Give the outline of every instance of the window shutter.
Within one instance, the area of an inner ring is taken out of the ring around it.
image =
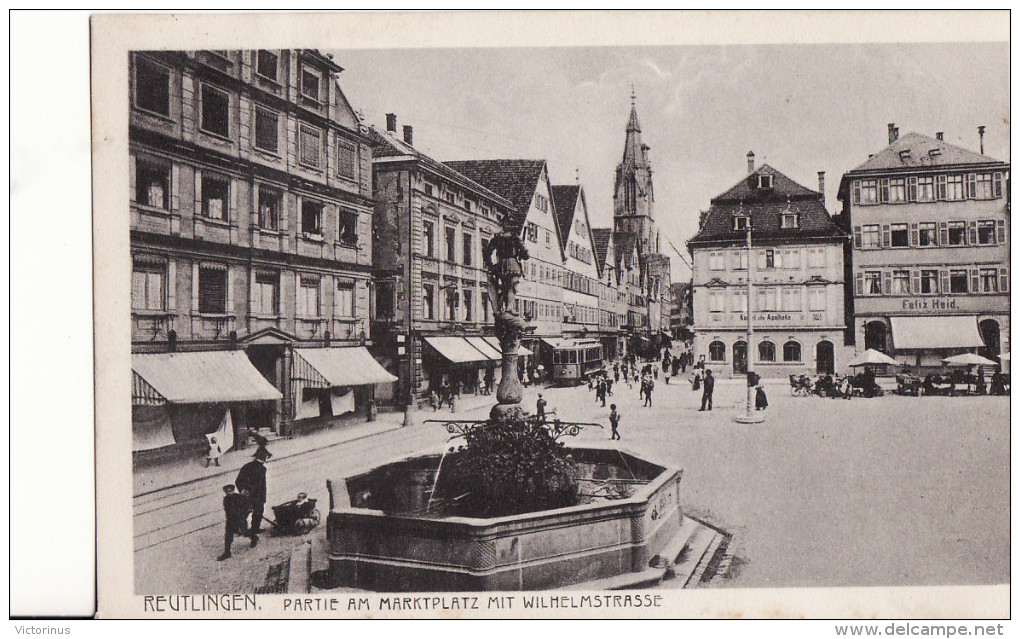
[[[180,206],[179,195],[181,191],[180,186],[180,168],[176,163],[171,166],[171,189],[169,201],[170,210],[174,212],[179,212]]]
[[[939,269],[940,279],[940,292],[943,294],[948,294],[950,291],[950,282],[949,271],[945,269]]]
[[[998,198],[1002,197],[1004,189],[1003,186],[1003,175],[1000,171],[993,174],[993,194],[994,198]]]
[[[915,247],[919,245],[919,231],[917,223],[912,223],[911,226],[909,244],[910,246]]]
[[[880,180],[879,197],[879,202],[889,202],[889,178],[884,178]]]
[[[890,237],[891,237],[890,229],[890,225],[882,225],[882,247],[885,248],[889,247],[891,243]]]
[[[938,226],[939,230],[939,246],[946,246],[949,244],[948,239],[948,229],[947,222],[939,222]]]
[[[1001,245],[1006,243],[1006,227],[1005,220],[997,220],[997,243]]]
[[[194,217],[200,217],[204,215],[204,211],[202,209],[202,174],[201,170],[196,170],[194,174],[194,189],[195,193],[194,210]]]
[[[739,268],[740,258],[739,251],[732,251],[729,253],[730,261],[730,270],[738,270]]]
[[[757,268],[760,270],[765,270],[766,266],[766,255],[765,251],[757,251]]]
[[[916,295],[920,294],[920,271],[915,269],[911,271],[911,289],[913,294]]]
[[[947,200],[947,175],[938,175],[936,178],[936,200]]]
[[[978,242],[977,233],[977,221],[968,221],[968,243],[975,246]]]
[[[1000,277],[1000,292],[1004,293],[1008,292],[1008,267],[1002,267],[999,269]]]
[[[965,192],[964,196],[968,199],[972,199],[976,198],[976,174],[972,173],[971,174],[967,174],[965,184]]]
[[[197,262],[193,262],[192,267],[192,274],[191,289],[192,295],[191,312],[198,312],[199,306],[199,266]]]
[[[890,271],[882,271],[882,294],[887,295],[892,294],[892,288],[891,284],[892,278]]]
[[[234,314],[234,296],[233,298],[234,288],[231,283],[231,278],[232,270],[229,266],[225,269],[224,278],[224,284],[226,288],[225,295],[225,312],[228,314]]]
[[[858,272],[855,276],[855,293],[859,296],[863,295],[864,289],[864,278],[863,273]]]
[[[917,191],[918,179],[916,176],[908,177],[907,188],[907,200],[912,202],[917,200]]]
[[[176,261],[172,259],[167,262],[167,278],[166,287],[167,295],[166,310],[172,312],[176,310]]]
[[[853,236],[854,248],[860,249],[862,244],[862,234],[860,225],[853,226]]]
[[[235,222],[237,218],[238,185],[236,180],[232,179],[229,182],[229,208],[224,217],[226,221]]]
[[[258,307],[255,298],[257,280],[256,279],[256,271],[254,268],[250,268],[249,273],[248,307],[248,313],[253,315]]]
[[[861,200],[861,184],[859,180],[854,180],[852,183],[852,204],[859,204]]]
[[[969,289],[971,293],[976,293],[980,291],[979,272],[977,269],[971,268],[973,269],[969,269],[970,279],[970,287]]]

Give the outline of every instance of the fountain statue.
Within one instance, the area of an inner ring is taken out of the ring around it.
[[[506,421],[521,417],[522,388],[517,373],[517,361],[522,334],[535,329],[528,325],[516,308],[517,287],[523,272],[523,262],[530,257],[522,240],[518,235],[503,231],[492,238],[485,246],[483,256],[488,274],[488,284],[494,308],[495,332],[502,351],[501,371],[502,375],[496,394],[498,404],[491,409],[490,418],[496,421]]]

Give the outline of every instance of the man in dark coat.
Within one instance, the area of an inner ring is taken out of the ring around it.
[[[239,491],[248,493],[248,497],[251,502],[252,512],[251,531],[256,534],[261,532],[261,522],[263,517],[267,491],[265,459],[265,454],[260,451],[256,451],[254,460],[247,463],[240,470],[235,482]]]
[[[703,393],[701,407],[698,411],[712,410],[712,396],[714,389],[714,378],[710,369],[706,369],[703,384]]]
[[[231,548],[234,534],[250,537],[251,541],[251,547],[255,547],[258,542],[258,536],[247,526],[247,517],[251,509],[249,498],[245,492],[235,492],[234,485],[228,485],[223,488],[225,495],[223,501],[226,522],[225,523],[224,552],[217,560],[222,561],[231,557]]]

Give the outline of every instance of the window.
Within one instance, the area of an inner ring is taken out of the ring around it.
[[[723,294],[718,291],[709,291],[710,312],[721,312],[724,310],[723,305]]]
[[[976,175],[976,183],[974,193],[974,197],[978,199],[992,199],[993,195],[992,184],[992,176],[993,175],[986,173]]]
[[[825,310],[825,290],[820,287],[810,287],[808,290],[808,307],[810,311],[821,311]]]
[[[167,68],[140,57],[135,57],[135,105],[139,108],[168,117],[170,113],[169,97],[170,93],[170,72]]]
[[[995,243],[995,222],[992,220],[979,220],[977,223],[977,240],[978,244],[986,245]]]
[[[730,298],[731,304],[730,310],[733,312],[747,313],[747,294],[746,290],[737,290],[734,290]]]
[[[276,153],[278,150],[278,113],[261,107],[256,105],[255,116],[255,146],[259,149]]]
[[[300,276],[297,294],[297,316],[307,318],[317,317],[320,315],[319,294],[319,278],[314,276]]]
[[[759,343],[758,350],[759,361],[766,362],[774,362],[776,359],[776,352],[775,345],[769,341],[764,341]]]
[[[464,320],[467,322],[473,322],[473,291],[469,289],[465,288],[464,293]]]
[[[877,225],[864,225],[861,227],[862,231],[861,238],[861,248],[881,248],[880,231],[880,226],[876,224]]]
[[[482,315],[482,319],[483,323],[490,323],[490,310],[489,306],[490,304],[488,292],[483,291],[481,295]],[[547,311],[546,305],[543,305],[543,310]]]
[[[423,314],[426,319],[435,319],[435,287],[431,284],[423,284]]]
[[[161,311],[166,310],[166,265],[141,262],[135,262],[132,273],[132,309],[152,311]]]
[[[997,269],[993,268],[982,268],[980,271],[980,292],[987,293],[992,293],[999,291],[997,275]]]
[[[747,231],[749,224],[749,216],[734,216],[733,221],[733,226],[734,230],[742,230]]]
[[[355,144],[344,141],[338,141],[338,175],[347,179],[356,180],[357,148]]]
[[[202,84],[201,89],[201,130],[223,137],[229,137],[229,95],[221,90]]]
[[[997,172],[993,174],[993,198],[999,198],[1003,196],[1004,188],[1004,181],[1002,173]]]
[[[446,304],[447,312],[446,319],[450,321],[456,321],[456,311],[458,304],[458,294],[456,289],[451,287],[446,289]]]
[[[891,294],[896,295],[910,295],[910,270],[894,270],[892,276],[892,290]]]
[[[965,176],[965,197],[970,198],[975,198],[977,191],[977,175],[972,173]]]
[[[551,235],[550,231],[546,230],[544,234],[545,238],[545,243],[547,246],[551,244]]]
[[[909,247],[909,231],[908,224],[904,223],[891,224],[891,240],[890,245],[893,247]]]
[[[471,212],[473,208],[473,203],[469,200],[465,199],[464,203],[464,207],[466,211]]]
[[[783,297],[782,310],[787,311],[800,311],[802,308],[802,297],[800,288],[785,288],[783,291]]]
[[[447,250],[446,259],[450,262],[456,262],[456,229],[447,226],[446,231],[446,246]]]
[[[712,341],[709,346],[709,360],[715,362],[721,362],[725,360],[725,354],[726,348],[722,341]]]
[[[423,246],[426,256],[430,257],[434,257],[434,224],[428,220],[423,223]]]
[[[712,252],[708,254],[709,260],[709,269],[715,271],[725,270],[725,265],[723,255],[723,253],[717,252]]]
[[[825,266],[825,252],[824,248],[812,248],[808,250],[808,267],[813,268],[820,268]]]
[[[135,199],[136,203],[165,210],[169,210],[169,198],[170,168],[166,165],[155,163],[139,158],[136,162],[135,191]]]
[[[444,192],[444,197],[447,202],[451,204],[455,204],[456,197],[455,193],[451,191]]]
[[[757,311],[774,311],[778,310],[778,299],[777,290],[774,288],[759,288],[756,298],[757,306]]]
[[[771,269],[776,268],[776,252],[772,249],[767,249],[765,252],[765,269]]]
[[[278,55],[270,51],[264,50],[258,50],[256,56],[256,73],[271,80],[276,81],[278,76]]]
[[[766,174],[759,174],[757,177],[757,185],[759,189],[769,189],[773,188],[773,176]]]
[[[746,250],[737,250],[735,253],[734,266],[734,270],[746,271],[748,267],[748,256]]]
[[[930,176],[923,176],[918,178],[917,179],[917,186],[916,201],[923,202],[933,201],[935,198],[934,177]]]
[[[922,247],[937,245],[937,229],[935,223],[920,223],[919,228],[918,245]]]
[[[538,225],[532,222],[528,222],[525,227],[526,236],[529,241],[537,243],[538,241]]]
[[[321,77],[318,71],[304,66],[303,65],[301,73],[301,95],[316,102],[320,102],[320,83]]]
[[[960,200],[964,199],[964,183],[962,175],[950,175],[948,178],[947,190],[945,199],[950,200]]]
[[[795,213],[784,213],[782,216],[781,226],[785,229],[791,229],[798,228],[798,215]]]
[[[269,316],[278,316],[279,300],[279,273],[270,271],[256,271],[255,282],[252,292],[252,313],[256,315]]]
[[[966,224],[962,221],[952,221],[948,223],[948,244],[952,246],[965,245],[965,238]]]
[[[356,212],[346,209],[340,208],[338,214],[338,240],[343,244],[350,246],[356,245],[358,240],[357,226],[358,216]]]
[[[931,270],[921,270],[920,285],[921,293],[927,295],[934,295],[939,293],[939,272],[933,269]]]
[[[878,201],[878,186],[876,180],[861,180],[861,188],[860,203],[865,205],[876,204]]]
[[[301,208],[301,233],[322,236],[322,220],[323,204],[310,200],[303,200]]]
[[[544,196],[540,194],[536,193],[534,200],[536,208],[544,212],[548,212],[548,199]]]
[[[199,267],[198,294],[198,312],[206,314],[224,314],[227,310],[227,268],[207,267]]]
[[[228,180],[213,176],[203,175],[201,180],[202,198],[202,214],[209,219],[224,221],[229,220],[228,208],[230,184]]]
[[[276,230],[278,226],[280,207],[282,197],[280,191],[260,185],[258,193],[258,218],[257,222],[259,227],[270,230]]]
[[[300,163],[313,168],[320,168],[320,163],[322,144],[322,131],[313,127],[303,124],[300,125],[299,146],[299,157]]]
[[[462,237],[463,245],[463,264],[466,266],[471,266],[473,259],[472,247],[473,243],[473,239],[472,234],[464,233]]]
[[[954,269],[950,271],[950,293],[968,293],[968,272],[964,269]]]
[[[947,182],[947,175],[938,175],[936,178],[936,200],[944,200],[948,199],[947,196],[948,189]]]
[[[794,341],[787,341],[783,347],[783,362],[800,362],[802,357],[801,352],[801,345]]]
[[[889,179],[888,202],[895,203],[901,203],[907,201],[906,195],[905,180],[902,178]]]
[[[864,290],[865,295],[882,295],[881,276],[881,271],[868,271],[864,273],[864,281],[865,285]]]
[[[430,184],[426,183],[425,185],[424,183],[424,190],[426,195],[429,196],[433,196],[433,186]]]
[[[355,317],[355,283],[351,281],[339,280],[337,284],[336,299],[334,306],[336,314],[340,317]]]

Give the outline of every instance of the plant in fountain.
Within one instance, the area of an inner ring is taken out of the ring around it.
[[[520,236],[502,231],[486,244],[483,254],[489,277],[490,297],[494,305],[495,332],[502,349],[502,376],[496,395],[498,404],[493,407],[487,422],[465,432],[465,443],[448,458],[435,489],[460,514],[483,517],[507,515],[574,505],[579,501],[574,465],[554,430],[536,416],[529,415],[521,408],[522,388],[517,375],[517,359],[522,335],[533,330],[515,309],[516,290],[522,275],[522,262],[529,258]]]

